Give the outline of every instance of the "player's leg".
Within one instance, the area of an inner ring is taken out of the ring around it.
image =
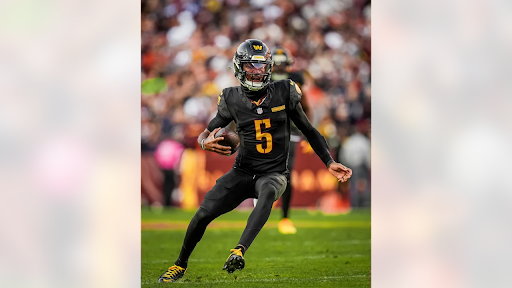
[[[290,172],[287,177],[287,185],[285,191],[281,197],[283,217],[281,218],[289,221],[280,221],[280,223],[289,223],[295,231],[294,233],[286,232],[280,232],[284,234],[295,234],[296,230],[292,223],[289,219],[289,211],[292,193],[292,170],[294,165],[294,161],[297,142],[290,141],[290,147],[289,154],[288,165]],[[257,205],[258,199],[254,199],[253,204],[254,208]],[[279,228],[280,231],[283,229]]]
[[[255,191],[258,197],[258,202],[248,219],[247,225],[243,233],[239,243],[243,245],[246,251],[247,250],[256,236],[267,221],[271,211],[273,203],[282,196],[287,185],[286,176],[278,173],[273,173],[260,177],[255,184]]]
[[[271,173],[258,179],[255,184],[255,192],[258,197],[258,201],[256,206],[249,217],[246,227],[237,246],[232,251],[225,264],[223,269],[231,273],[236,270],[240,270],[244,267],[245,261],[242,257],[267,221],[271,212],[273,203],[282,195],[286,187],[286,178],[284,175],[277,173]]]
[[[247,198],[247,194],[239,193],[240,190],[244,191],[243,189],[248,180],[246,175],[233,169],[218,179],[216,184],[205,196],[204,200],[189,224],[184,240],[180,254],[174,265],[165,273],[160,277],[159,282],[173,282],[181,278],[185,273],[188,266],[188,260],[196,246],[203,236],[207,226],[217,217],[232,210],[238,206],[241,202]]]
[[[296,147],[296,142],[290,141],[290,147],[289,152],[288,165],[290,172],[287,179],[287,185],[284,193],[281,198],[283,216],[278,225],[278,229],[280,233],[285,234],[296,234],[296,229],[292,222],[289,218],[289,213],[290,205],[292,194],[292,189],[291,180],[292,174],[291,172],[294,164]]]

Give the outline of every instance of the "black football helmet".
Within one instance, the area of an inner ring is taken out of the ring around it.
[[[282,47],[274,47],[272,50],[273,59],[274,63],[272,76],[272,80],[276,81],[280,80],[289,79],[288,71],[289,67],[293,64],[293,58],[290,52],[286,48]]]
[[[247,39],[238,46],[233,58],[234,70],[234,74],[242,86],[252,91],[258,91],[264,88],[270,83],[273,63],[271,51],[262,41],[255,39]]]
[[[272,50],[273,59],[275,66],[280,65],[291,66],[293,63],[293,58],[290,52],[286,48],[282,47],[274,47]]]

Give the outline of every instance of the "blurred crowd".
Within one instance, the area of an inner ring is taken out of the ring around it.
[[[195,138],[215,111],[213,99],[223,87],[237,84],[228,67],[237,44],[247,38],[262,38],[270,47],[279,44],[288,48],[296,58],[294,69],[306,72],[305,92],[314,108],[312,121],[336,148],[336,142],[353,143],[337,154],[342,155],[366,141],[369,128],[370,77],[370,33],[373,41],[373,80],[378,96],[372,103],[372,273],[373,287],[512,287],[512,240],[510,226],[512,199],[511,186],[512,108],[510,83],[512,36],[511,4],[506,1],[437,1],[387,0],[373,2],[372,11],[366,1],[266,1],[141,1],[95,1],[85,0],[63,1],[3,1],[0,20],[0,285],[7,287],[39,286],[122,287],[139,286],[140,210],[138,135],[142,137],[143,151],[152,151],[164,138],[170,138],[187,147],[195,146]],[[142,56],[142,93],[139,94],[139,58]],[[364,156],[346,161],[365,162]],[[141,26],[141,45],[137,44]],[[142,132],[136,127],[140,118]]]
[[[0,193],[3,205],[0,211],[0,228],[2,232],[0,248],[0,287],[81,288],[114,288],[141,287],[141,234],[138,192],[139,160],[137,156],[138,112],[135,100],[138,95],[137,71],[140,64],[138,53],[139,33],[138,2],[116,1],[1,1],[0,6],[0,133]]]
[[[510,222],[512,210],[512,116],[511,87],[512,7],[508,1],[425,1],[387,0],[375,2],[374,8],[373,36],[374,88],[378,93],[373,102],[373,144],[372,253],[373,287],[511,287],[512,237]]]
[[[312,109],[311,123],[325,136],[337,159],[355,171],[350,190],[355,202],[359,195],[365,195],[351,205],[356,206],[369,206],[371,90],[371,35],[370,0],[253,0],[249,1],[231,0],[178,1],[174,0],[141,0],[141,28],[142,46],[141,81],[160,77],[166,86],[157,93],[142,94],[142,170],[157,165],[151,155],[162,141],[171,140],[188,148],[197,148],[196,138],[215,114],[217,96],[223,88],[238,85],[231,69],[233,55],[238,45],[247,38],[261,39],[271,49],[276,46],[286,47],[294,57],[293,71],[304,71],[305,83],[302,89]],[[170,203],[159,196],[158,188],[146,187],[142,186],[146,193],[145,200],[151,203]],[[143,170],[143,177],[160,177],[147,173]],[[167,166],[163,171],[174,171],[176,167]]]

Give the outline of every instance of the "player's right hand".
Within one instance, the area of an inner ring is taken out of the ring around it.
[[[227,156],[231,155],[231,147],[218,144],[219,141],[224,140],[224,137],[221,137],[215,138],[215,134],[222,128],[218,128],[214,129],[204,141],[203,144],[204,150],[212,151],[221,155],[225,155]]]

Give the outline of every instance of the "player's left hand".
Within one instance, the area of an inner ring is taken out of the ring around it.
[[[349,168],[339,163],[335,162],[334,162],[330,164],[328,169],[331,174],[338,179],[339,182],[344,182],[348,180],[351,176],[353,171]]]

